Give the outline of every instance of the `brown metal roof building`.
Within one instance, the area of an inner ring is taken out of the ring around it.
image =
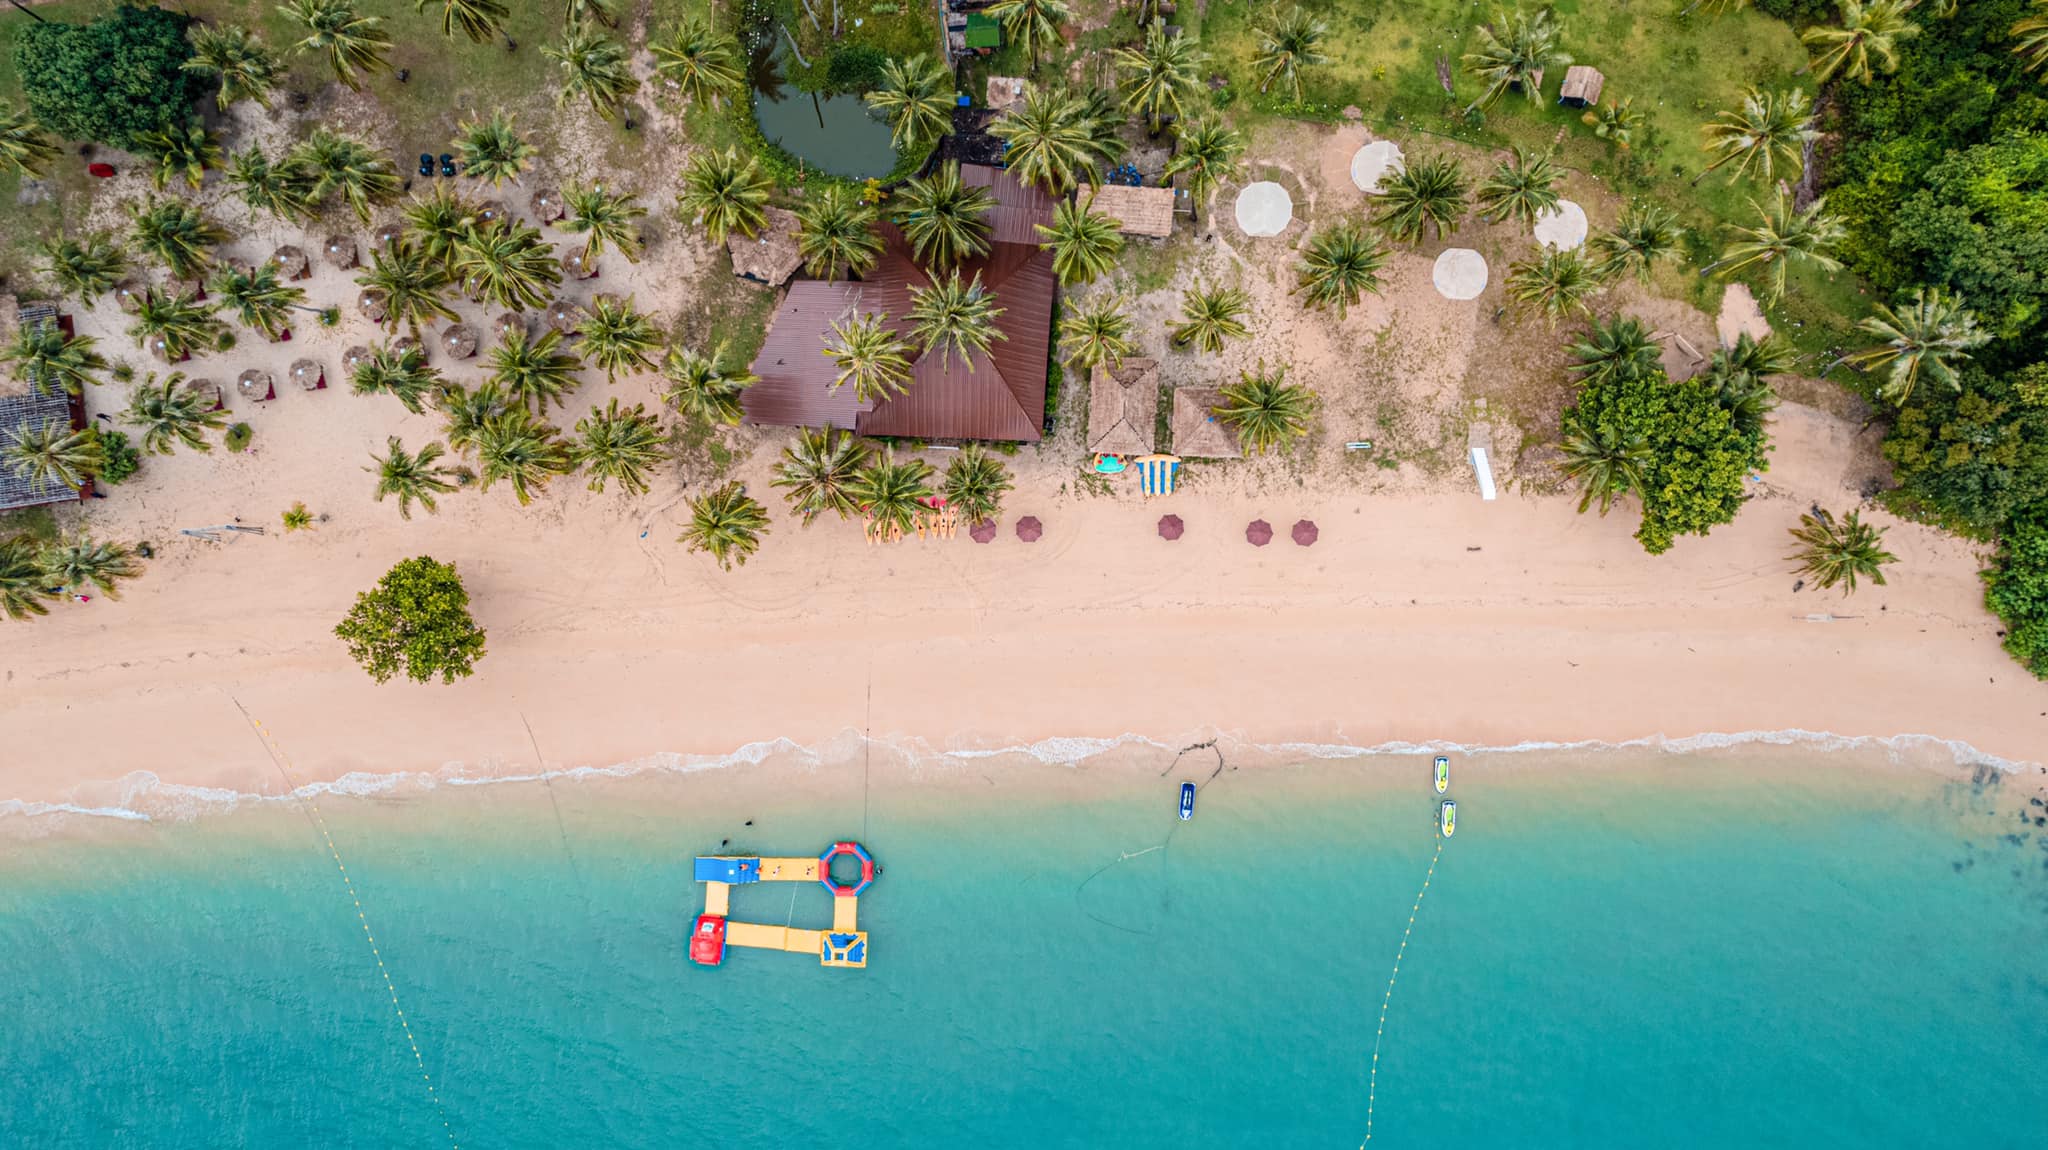
[[[1236,433],[1213,414],[1212,409],[1222,403],[1221,389],[1182,387],[1175,390],[1171,425],[1174,453],[1183,457],[1200,458],[1239,458],[1242,453]]]
[[[993,230],[991,253],[961,265],[963,281],[978,274],[1002,311],[995,324],[1005,337],[964,364],[956,355],[917,354],[908,393],[870,404],[858,401],[850,389],[830,390],[837,371],[825,350],[832,324],[870,313],[885,314],[889,327],[907,338],[912,290],[929,287],[932,279],[914,263],[907,242],[894,224],[879,225],[885,249],[875,268],[860,282],[793,281],[751,369],[760,381],[741,394],[746,420],[757,424],[816,427],[829,423],[864,435],[932,439],[1035,441],[1043,435],[1052,304],[1056,287],[1050,254],[1038,249],[1032,224],[1049,220],[1054,200],[997,169],[963,166],[965,182],[990,187],[998,202],[988,216]]]
[[[1098,364],[1091,373],[1087,449],[1097,455],[1141,455],[1153,452],[1158,404],[1159,370],[1155,359],[1130,358],[1114,371]]]

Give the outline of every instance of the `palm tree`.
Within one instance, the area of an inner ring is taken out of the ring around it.
[[[1838,73],[1868,85],[1873,75],[1872,60],[1874,56],[1882,72],[1889,73],[1897,69],[1899,43],[1920,34],[1920,26],[1907,18],[1907,12],[1917,4],[1917,0],[1837,0],[1843,23],[1839,26],[1815,24],[1801,34],[1802,42],[1818,50],[1808,66],[1822,84]]]
[[[1768,208],[1750,201],[1761,217],[1757,227],[1735,229],[1748,238],[1729,246],[1722,259],[1702,272],[1720,271],[1724,275],[1755,265],[1767,270],[1766,303],[1774,304],[1782,298],[1788,264],[1805,261],[1826,272],[1841,267],[1827,252],[1845,233],[1839,218],[1825,212],[1825,198],[1817,198],[1803,210],[1794,209],[1792,197],[1781,187]]]
[[[543,414],[550,401],[560,407],[568,394],[576,390],[578,383],[575,373],[583,366],[577,355],[562,350],[563,336],[561,332],[551,331],[531,341],[522,332],[513,332],[489,356],[490,382],[515,404],[530,403],[536,414]]]
[[[1051,225],[1034,225],[1042,241],[1039,246],[1053,252],[1053,268],[1062,286],[1088,283],[1112,270],[1125,245],[1117,221],[1092,210],[1092,195],[1088,204],[1064,199],[1056,205]]]
[[[219,81],[217,104],[224,109],[241,100],[252,99],[266,108],[270,107],[270,93],[284,77],[286,68],[247,28],[230,24],[195,24],[186,30],[194,55],[182,64],[183,70]]]
[[[60,153],[57,141],[26,111],[9,104],[0,104],[0,166],[27,177],[41,177]]]
[[[1515,219],[1532,228],[1540,214],[1555,209],[1560,198],[1558,187],[1563,173],[1553,162],[1550,153],[1534,155],[1517,146],[1512,149],[1511,159],[1498,164],[1490,176],[1479,184],[1475,198],[1482,215],[1494,222]]]
[[[1597,498],[1603,518],[1617,498],[1641,490],[1645,473],[1655,459],[1645,436],[1640,431],[1626,431],[1605,422],[1590,427],[1573,411],[1566,414],[1560,448],[1563,458],[1560,468],[1564,476],[1579,483],[1582,495],[1576,510],[1582,515]]]
[[[1950,361],[1970,359],[1969,351],[1990,341],[1992,333],[1978,329],[1975,314],[1963,306],[1963,300],[1938,289],[1915,288],[1911,304],[1898,310],[1879,304],[1877,314],[1860,320],[1858,327],[1884,341],[1876,347],[1844,357],[1863,371],[1889,364],[1889,378],[1880,389],[1880,395],[1903,407],[1922,375],[1958,391],[1961,385]]]
[[[455,248],[452,272],[469,298],[516,310],[544,308],[554,288],[561,283],[562,272],[551,247],[536,228],[518,224],[507,216],[481,228],[470,226]]]
[[[587,236],[584,254],[586,264],[593,263],[608,247],[617,249],[629,262],[638,263],[642,249],[639,232],[635,222],[647,214],[646,209],[636,204],[633,194],[625,192],[608,192],[602,184],[589,186],[574,184],[567,189],[564,201],[570,215],[560,226],[566,231]]]
[[[81,590],[91,586],[112,599],[119,599],[119,581],[140,577],[143,569],[133,550],[126,545],[100,542],[78,533],[40,551],[38,561],[47,576],[66,589]]]
[[[988,17],[1001,23],[1009,41],[1025,48],[1029,57],[1031,73],[1036,73],[1043,49],[1062,43],[1058,24],[1072,20],[1072,12],[1065,0],[997,0],[984,11]]]
[[[1619,100],[1586,111],[1582,116],[1582,122],[1592,127],[1595,137],[1610,143],[1619,151],[1626,152],[1630,150],[1636,133],[1646,122],[1646,115],[1633,107],[1633,94]]]
[[[834,391],[849,383],[853,385],[856,398],[863,403],[877,402],[907,392],[911,377],[910,347],[886,323],[887,315],[868,313],[843,321],[833,321],[825,352],[838,370],[830,389]]]
[[[177,362],[216,345],[223,327],[212,316],[212,309],[198,304],[187,294],[150,291],[141,296],[129,333],[141,348],[157,343],[166,361]]]
[[[416,11],[424,11],[431,4],[439,4],[442,9],[441,25],[444,36],[455,36],[458,32],[474,43],[487,43],[500,36],[506,36],[507,42],[512,42],[504,30],[504,23],[510,18],[510,10],[502,0],[416,0]]]
[[[984,188],[964,184],[958,162],[948,161],[929,178],[913,178],[896,194],[902,216],[902,228],[917,260],[929,269],[951,268],[964,260],[987,252],[990,227],[984,216],[994,205],[993,196]]]
[[[1858,511],[1852,509],[1839,522],[1827,510],[1817,509],[1811,514],[1802,514],[1799,528],[1787,529],[1800,548],[1785,558],[1796,563],[1794,571],[1813,578],[1820,589],[1829,590],[1842,583],[1845,595],[1854,593],[1860,577],[1880,586],[1887,584],[1882,567],[1896,561],[1896,556],[1881,547],[1886,528],[1861,523]]]
[[[656,74],[665,80],[676,84],[691,102],[719,105],[723,99],[735,96],[743,90],[745,79],[740,67],[741,53],[737,40],[730,34],[714,29],[709,22],[697,16],[684,16],[670,32],[667,41],[652,44]]]
[[[356,284],[382,294],[385,308],[384,327],[394,333],[403,322],[416,333],[423,327],[441,319],[453,321],[459,318],[442,297],[449,284],[448,272],[444,265],[432,259],[409,238],[372,250],[372,267],[355,276]]]
[[[460,124],[452,145],[464,171],[472,178],[498,186],[508,179],[515,181],[529,167],[538,149],[518,133],[514,116],[496,109],[488,120],[467,120]]]
[[[210,287],[221,297],[219,307],[225,311],[232,311],[243,325],[258,331],[274,342],[289,325],[289,310],[296,308],[315,312],[319,309],[304,307],[305,291],[278,282],[276,264],[267,261],[248,270],[229,264],[216,269]]]
[[[219,166],[224,155],[217,141],[197,122],[169,126],[142,136],[137,143],[137,150],[156,162],[151,182],[157,191],[162,192],[173,177],[182,176],[190,187],[196,190],[200,187],[206,170]]]
[[[0,453],[0,458],[16,476],[33,483],[52,485],[60,484],[76,492],[99,472],[104,462],[104,452],[95,430],[74,431],[66,420],[48,419],[39,428],[24,422],[7,433],[9,441]]]
[[[431,396],[438,396],[445,386],[438,372],[427,364],[423,348],[416,344],[399,348],[388,344],[373,351],[370,360],[357,364],[352,373],[352,391],[356,394],[391,394],[413,413],[423,414],[423,400]]]
[[[208,219],[197,206],[181,200],[152,197],[131,209],[131,235],[137,248],[161,261],[177,280],[198,279],[210,262],[210,248],[229,240],[228,233]]]
[[[94,231],[79,239],[56,237],[46,241],[39,247],[47,262],[46,270],[65,292],[77,296],[89,304],[114,287],[128,269],[127,258],[108,232]]]
[[[1648,282],[1655,262],[1677,255],[1684,233],[1671,212],[1647,202],[1637,202],[1630,205],[1612,231],[1597,233],[1587,246],[1596,257],[1595,272],[1602,280],[1611,280],[1632,272],[1641,282]]]
[[[1727,163],[1735,162],[1734,175],[1757,175],[1768,181],[1774,178],[1774,164],[1781,161],[1795,173],[1803,164],[1803,148],[1820,134],[1813,126],[1813,108],[1804,90],[1766,91],[1752,87],[1745,91],[1740,108],[1722,113],[1718,119],[1703,126],[1707,150],[1720,155],[1692,181],[1695,185],[1709,173]]]
[[[763,227],[770,183],[750,154],[743,162],[733,147],[721,153],[704,150],[694,154],[684,174],[684,190],[678,198],[683,211],[696,215],[713,244],[723,245],[729,233],[735,230],[752,239]]]
[[[765,507],[746,494],[742,484],[735,480],[691,501],[692,518],[677,541],[687,543],[689,551],[709,553],[725,571],[736,565],[743,566],[758,549],[761,537],[768,533],[770,521]]]
[[[741,393],[759,380],[743,366],[728,370],[723,365],[727,347],[722,343],[707,357],[687,348],[671,347],[660,370],[670,386],[663,394],[663,401],[691,420],[714,425],[737,425],[742,417]]]
[[[1790,348],[1773,335],[1759,345],[1746,333],[1742,333],[1733,354],[1726,348],[1716,350],[1704,379],[1715,388],[1715,401],[1730,414],[1732,424],[1740,434],[1760,442],[1765,430],[1766,418],[1779,401],[1764,376],[1789,371],[1795,363]]]
[[[1305,245],[1303,261],[1299,268],[1297,289],[1308,306],[1318,308],[1334,305],[1340,316],[1367,291],[1378,295],[1380,288],[1379,271],[1386,261],[1388,253],[1376,235],[1350,221],[1344,221],[1311,236]]]
[[[1662,348],[1642,322],[1632,317],[1617,316],[1608,320],[1593,319],[1585,335],[1571,345],[1569,349],[1576,361],[1568,370],[1579,375],[1581,384],[1591,386],[1622,378],[1640,378],[1658,370]]]
[[[440,441],[430,442],[416,453],[408,453],[398,435],[387,438],[387,453],[384,457],[370,456],[377,465],[363,469],[377,476],[375,499],[381,503],[387,495],[396,496],[401,517],[409,521],[412,502],[417,501],[429,514],[437,512],[436,496],[454,491],[457,487],[448,468],[437,461],[446,453]]]
[[[1385,177],[1373,219],[1394,240],[1412,243],[1420,241],[1426,223],[1436,239],[1440,239],[1454,229],[1468,207],[1469,186],[1461,166],[1454,157],[1440,154],[1420,159]]]
[[[1006,310],[995,305],[994,297],[984,288],[979,271],[964,285],[956,269],[944,280],[923,289],[912,288],[909,317],[913,338],[929,353],[936,350],[942,360],[956,355],[971,374],[973,367],[972,356],[977,353],[988,355],[995,340],[1008,340],[994,322]]]
[[[1262,361],[1255,372],[1240,372],[1239,382],[1223,386],[1220,395],[1221,403],[1211,410],[1217,418],[1236,431],[1241,446],[1246,454],[1257,455],[1284,444],[1291,439],[1305,437],[1318,405],[1316,394],[1304,386],[1285,383],[1285,366],[1268,373]]]
[[[475,447],[484,426],[515,406],[495,385],[488,383],[468,392],[459,385],[445,387],[438,400],[438,406],[444,416],[444,435],[451,450],[467,452]]]
[[[870,522],[885,533],[899,534],[913,528],[934,493],[932,484],[933,468],[921,459],[912,459],[899,463],[894,460],[892,451],[886,446],[881,453],[873,456],[852,479],[848,492]]]
[[[798,249],[808,273],[834,281],[839,274],[863,275],[875,266],[883,247],[881,238],[871,229],[878,212],[848,187],[836,184],[825,187],[818,196],[799,209]]]
[[[1080,112],[1097,165],[1102,166],[1113,164],[1125,154],[1127,147],[1120,134],[1127,120],[1112,94],[1104,88],[1092,87],[1079,96]]]
[[[1219,352],[1228,338],[1242,338],[1249,335],[1249,329],[1242,320],[1250,308],[1250,294],[1239,288],[1205,289],[1198,284],[1184,292],[1182,303],[1182,320],[1169,328],[1171,342],[1178,347],[1193,346],[1205,352]]]
[[[570,448],[573,462],[590,470],[589,489],[602,493],[613,479],[629,494],[644,494],[650,489],[645,474],[659,464],[665,453],[666,435],[657,416],[647,413],[641,403],[623,411],[615,396],[602,411],[595,411],[575,424],[577,438]]]
[[[1166,179],[1185,173],[1193,209],[1198,212],[1201,204],[1217,185],[1237,177],[1244,146],[1242,135],[1219,120],[1199,119],[1176,124],[1177,150],[1164,169]]]
[[[1059,327],[1059,342],[1065,352],[1063,361],[1085,372],[1099,365],[1113,369],[1121,365],[1124,358],[1136,350],[1131,321],[1116,297],[1101,295],[1062,315]]]
[[[605,119],[613,119],[624,102],[638,90],[639,82],[630,67],[630,53],[620,42],[593,30],[587,25],[578,25],[569,30],[560,45],[544,47],[541,54],[557,62],[563,73],[563,83],[557,95],[557,107],[564,107],[577,98],[586,98],[592,109]]]
[[[0,350],[0,362],[5,362],[12,378],[30,384],[35,390],[51,394],[61,391],[70,395],[82,394],[85,384],[99,382],[92,373],[105,370],[108,364],[95,350],[96,340],[93,336],[69,336],[53,322],[32,322],[18,324],[12,344]]]
[[[993,522],[1001,512],[1003,497],[1014,485],[1006,467],[978,444],[969,446],[953,458],[945,474],[941,490],[947,502],[959,511],[968,524]]]
[[[853,481],[866,464],[870,451],[864,442],[850,433],[828,426],[820,430],[800,430],[796,444],[784,448],[782,460],[775,467],[771,485],[783,489],[791,510],[800,516],[803,526],[809,526],[822,512],[835,512],[843,521],[861,506],[852,493]]]
[[[395,200],[403,188],[393,162],[370,145],[357,138],[339,135],[324,128],[315,128],[306,140],[293,149],[290,162],[311,177],[309,198],[317,202],[339,191],[364,225],[371,223],[371,206]]]
[[[566,26],[572,29],[587,22],[600,21],[608,27],[616,27],[618,23],[617,7],[619,0],[568,0],[565,15]]]
[[[1150,132],[1157,134],[1166,116],[1181,117],[1184,102],[1194,96],[1201,87],[1201,70],[1207,60],[1190,35],[1167,36],[1163,22],[1156,18],[1147,27],[1142,48],[1116,48],[1111,55],[1116,65],[1127,73],[1124,102],[1127,111],[1146,116]]]
[[[122,422],[139,429],[141,447],[146,454],[170,455],[179,443],[203,453],[211,451],[203,432],[226,427],[226,414],[207,408],[208,399],[184,386],[185,375],[173,371],[161,379],[152,374],[132,390],[128,406],[121,416]]]
[[[282,525],[287,534],[299,531],[313,529],[314,517],[303,501],[297,501],[281,514]]]
[[[1570,64],[1572,57],[1559,48],[1560,31],[1553,8],[1546,6],[1529,15],[1518,7],[1510,14],[1496,8],[1493,23],[1476,26],[1477,46],[1463,57],[1464,70],[1487,84],[1479,97],[1467,108],[1468,112],[1489,110],[1510,87],[1518,87],[1533,105],[1541,102],[1538,73]]]
[[[582,338],[581,351],[589,361],[607,372],[607,382],[614,382],[621,372],[652,371],[656,367],[655,355],[662,344],[661,335],[650,318],[636,310],[632,297],[622,298],[607,294],[598,294],[587,309],[578,330]]]
[[[1005,163],[1020,181],[1039,186],[1057,195],[1071,191],[1083,181],[1095,182],[1092,126],[1084,102],[1061,90],[1040,89],[1030,92],[1022,104],[1012,108],[990,126],[989,133],[1006,141]]]
[[[1275,80],[1284,80],[1289,84],[1295,103],[1302,100],[1301,69],[1322,66],[1328,59],[1319,48],[1328,31],[1325,21],[1304,12],[1299,6],[1291,8],[1285,16],[1279,16],[1276,9],[1269,21],[1261,21],[1257,28],[1258,48],[1252,64],[1263,73],[1260,92],[1267,92]]]
[[[295,222],[312,212],[311,193],[315,180],[311,174],[288,159],[274,165],[259,148],[253,147],[232,157],[226,169],[226,179],[248,207],[268,213],[284,222]]]
[[[576,466],[568,446],[562,442],[557,429],[523,407],[514,406],[483,424],[476,437],[476,450],[481,469],[482,490],[486,491],[499,480],[509,481],[521,507],[529,504],[534,494],[543,492],[552,477],[571,473]]]
[[[39,561],[33,539],[26,535],[0,538],[0,610],[13,619],[20,620],[49,614],[43,600],[56,597],[50,591],[48,573]]]
[[[1577,251],[1546,248],[1538,258],[1511,263],[1505,282],[1507,296],[1518,305],[1540,312],[1551,326],[1572,312],[1591,313],[1585,298],[1600,285],[1598,277]]]
[[[925,54],[920,54],[905,61],[892,58],[882,64],[880,86],[866,93],[864,98],[870,107],[883,111],[891,126],[893,146],[902,151],[919,142],[940,136],[949,131],[956,94],[952,74],[941,62]]]
[[[326,55],[337,79],[352,89],[361,90],[358,74],[390,69],[384,54],[393,44],[380,29],[382,18],[361,16],[353,0],[287,0],[278,11],[304,26],[308,34],[294,45],[300,52],[320,52]]]
[[[2034,5],[2036,13],[2013,24],[2009,31],[2014,40],[2013,52],[2025,58],[2024,71],[2031,72],[2038,70],[2044,63],[2048,63],[2048,0],[2035,0]]]
[[[402,211],[409,241],[417,244],[424,259],[451,270],[460,243],[474,225],[479,209],[477,205],[461,198],[444,184],[438,184],[424,196],[415,196]]]

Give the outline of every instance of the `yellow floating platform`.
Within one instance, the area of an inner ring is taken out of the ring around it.
[[[833,924],[830,931],[730,921],[731,886],[763,882],[821,882],[825,879],[823,859],[809,857],[698,856],[696,875],[706,886],[705,909],[698,922],[702,928],[708,918],[723,923],[723,945],[817,955],[824,967],[863,968],[866,964],[867,933],[858,929],[858,894],[835,893],[833,900]],[[722,961],[722,946],[716,955],[698,956],[693,948],[693,959],[709,966]],[[864,875],[862,886],[873,877],[871,868]]]

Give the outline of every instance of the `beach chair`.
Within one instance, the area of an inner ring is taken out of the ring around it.
[[[1178,470],[1181,464],[1180,458],[1172,455],[1156,454],[1138,457],[1133,463],[1139,474],[1142,494],[1148,497],[1172,494],[1176,487]]]

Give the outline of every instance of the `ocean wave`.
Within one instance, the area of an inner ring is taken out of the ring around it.
[[[1332,742],[1261,743],[1214,734],[1187,743],[1131,733],[1110,737],[1063,736],[1001,746],[935,748],[923,739],[864,736],[853,729],[813,747],[784,738],[752,742],[722,754],[661,752],[617,764],[505,772],[488,762],[477,764],[482,774],[455,763],[436,771],[351,772],[335,779],[311,782],[282,793],[262,793],[168,782],[144,769],[92,788],[93,801],[0,800],[0,818],[100,818],[137,822],[188,819],[243,807],[328,798],[394,798],[426,793],[442,786],[467,787],[569,780],[626,779],[648,774],[682,774],[758,765],[776,759],[810,767],[850,757],[865,744],[899,754],[913,762],[974,762],[1015,756],[1050,766],[1077,767],[1098,757],[1129,748],[1174,752],[1214,742],[1226,754],[1314,760],[1453,754],[1469,756],[1648,750],[1679,755],[1754,746],[1785,746],[1827,752],[1881,752],[1900,760],[1910,755],[1965,767],[1989,767],[2004,772],[2044,769],[2041,763],[1990,755],[1963,741],[1928,735],[1852,736],[1796,729],[1684,735],[1650,735],[1625,740],[1527,741],[1510,744],[1464,743],[1450,740],[1390,741],[1366,745]]]

